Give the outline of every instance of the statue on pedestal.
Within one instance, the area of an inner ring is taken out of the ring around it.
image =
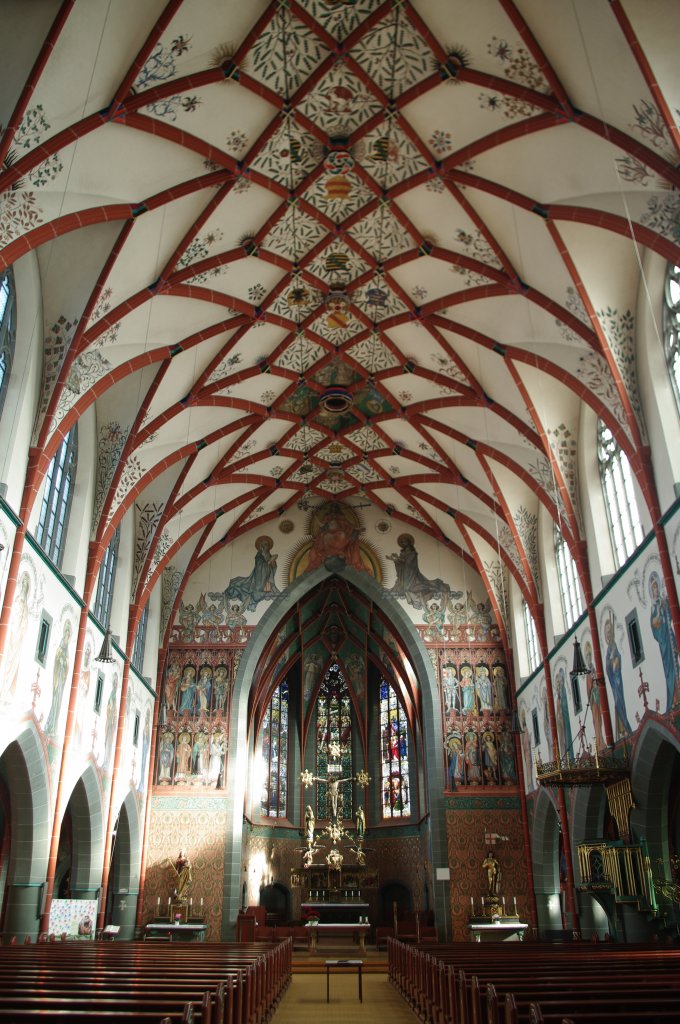
[[[486,869],[487,879],[487,892],[489,897],[498,897],[501,879],[501,871],[499,862],[490,849],[482,863],[482,867]]]

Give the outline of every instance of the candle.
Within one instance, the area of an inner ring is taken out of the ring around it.
[[[200,905],[202,908],[203,904],[203,899],[201,896],[200,901]]]
[[[189,904],[191,908],[192,904],[193,901],[191,897],[189,903]]]
[[[168,898],[168,907],[169,907],[171,903],[171,899],[169,896]]]
[[[160,907],[160,896],[158,896],[157,901],[157,906]]]
[[[474,911],[474,897],[472,896],[470,897],[471,901],[471,906]]]
[[[502,904],[504,908],[506,904],[505,897],[502,897]]]

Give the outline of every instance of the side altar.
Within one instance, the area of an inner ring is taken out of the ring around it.
[[[522,941],[529,925],[518,917],[516,898],[513,898],[513,910],[506,908],[506,900],[501,891],[502,872],[500,864],[493,852],[489,850],[482,864],[487,876],[487,895],[482,897],[480,913],[476,912],[474,898],[471,897],[471,914],[468,926],[471,941],[476,942],[501,941],[513,940]]]

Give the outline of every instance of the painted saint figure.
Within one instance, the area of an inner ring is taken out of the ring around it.
[[[312,570],[321,566],[330,558],[335,556],[343,558],[347,565],[359,571],[367,571],[361,556],[358,537],[363,530],[352,522],[340,503],[331,503],[324,514],[316,532],[310,551],[307,570]]]
[[[621,655],[615,639],[613,619],[610,615],[605,621],[604,628],[604,636],[606,645],[605,668],[614,699],[616,721],[617,719],[617,738],[632,731],[627,715],[621,666]]]
[[[67,619],[64,623],[62,637],[55,653],[53,669],[53,692],[51,705],[44,731],[50,735],[55,735],[57,731],[63,695],[69,671],[69,652],[68,648],[72,629],[71,621]]]
[[[21,662],[24,635],[28,624],[29,612],[28,601],[31,588],[31,580],[28,572],[23,571],[19,579],[16,595],[12,609],[11,630],[4,663],[4,672],[2,684],[0,688],[0,700],[5,703],[11,702],[15,694]]]
[[[248,577],[235,577],[231,580],[223,593],[210,593],[209,597],[214,600],[222,600],[226,603],[237,600],[244,611],[254,611],[261,600],[271,600],[281,593],[275,583],[277,567],[277,555],[272,553],[273,541],[270,536],[261,536],[256,539],[255,544],[256,552],[253,570]]]
[[[679,690],[680,672],[678,661],[678,649],[674,632],[670,607],[667,595],[657,572],[652,572],[649,581],[649,593],[651,600],[651,608],[650,621],[653,635],[659,646],[665,676],[667,701],[666,712],[678,703],[680,696]]]
[[[394,563],[397,576],[395,583],[389,592],[395,597],[404,599],[417,610],[427,609],[428,602],[435,598],[451,600],[462,597],[462,592],[452,590],[446,582],[439,578],[431,580],[427,579],[419,569],[418,558],[413,536],[409,534],[401,534],[396,540],[401,551],[387,556]]]

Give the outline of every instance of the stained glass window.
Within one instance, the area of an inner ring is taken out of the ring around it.
[[[583,605],[577,567],[564,538],[556,524],[554,530],[554,542],[562,605],[566,629],[570,629],[583,612]]]
[[[99,622],[106,626],[109,624],[116,570],[120,535],[120,527],[118,527],[113,535],[104,555],[99,572],[94,608],[94,613]]]
[[[667,364],[677,403],[680,410],[680,266],[673,264],[669,264],[667,271],[665,294],[664,321],[664,345]]]
[[[283,681],[275,690],[265,714],[262,725],[262,741],[263,781],[261,800],[261,814],[266,817],[285,817],[287,812],[288,731],[289,719],[289,694],[287,681]]]
[[[643,532],[640,520],[630,467],[628,458],[618,444],[608,427],[600,420],[598,424],[598,453],[600,472],[613,547],[617,568],[621,567],[643,540]]]
[[[13,272],[11,268],[0,273],[0,414],[1,414],[8,388],[15,348],[16,326],[16,297]]]
[[[57,450],[47,470],[40,514],[36,532],[36,539],[48,556],[60,567],[63,553],[63,543],[68,523],[77,464],[77,425],[76,423]]]
[[[391,685],[383,679],[380,685],[381,772],[382,802],[382,818],[404,817],[410,815],[409,770],[409,754],[406,716]]]
[[[541,658],[538,636],[534,619],[529,609],[527,602],[523,600],[523,615],[525,631],[525,638],[530,671],[532,672],[536,670],[540,664]]]
[[[316,705],[317,733],[316,753],[317,767],[316,775],[321,778],[327,777],[329,768],[329,744],[339,744],[340,759],[330,759],[339,767],[340,777],[349,780],[340,787],[340,797],[339,818],[353,818],[353,796],[351,779],[353,775],[351,742],[352,732],[352,707],[350,693],[345,679],[337,663],[331,663],[320,686]],[[326,783],[317,783],[317,818],[329,818],[327,787]]]

